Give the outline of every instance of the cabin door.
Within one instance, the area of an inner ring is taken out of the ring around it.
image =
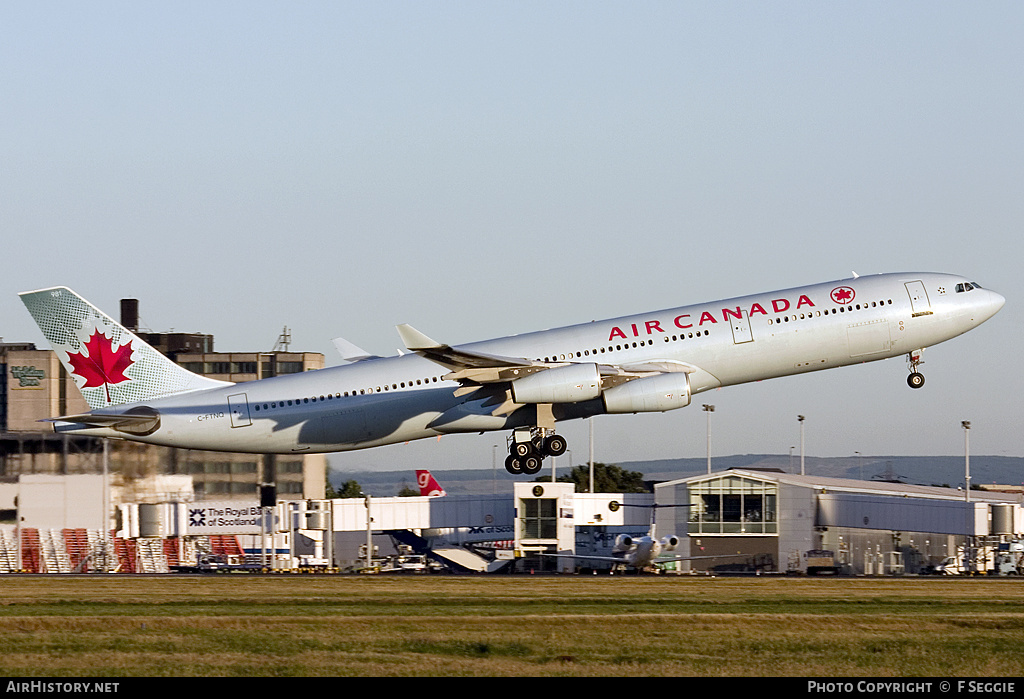
[[[919,281],[905,282],[912,305],[912,317],[927,315],[932,313],[927,293],[925,288],[923,282]]]
[[[228,398],[231,422],[231,427],[242,427],[252,425],[247,399],[247,395],[243,393],[231,395]]]
[[[735,345],[753,341],[750,324],[749,315],[746,311],[742,311],[742,318],[737,318],[730,316],[733,336]]]

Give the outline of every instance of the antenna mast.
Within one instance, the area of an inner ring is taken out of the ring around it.
[[[272,350],[274,352],[288,352],[291,341],[291,334],[288,327],[284,326],[282,331],[277,340]]]

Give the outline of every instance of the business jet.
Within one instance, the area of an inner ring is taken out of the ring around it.
[[[649,569],[657,563],[690,559],[687,557],[658,559],[665,552],[673,552],[680,542],[676,535],[668,535],[659,540],[653,536],[653,530],[647,535],[638,537],[622,534],[617,536],[610,556],[548,553],[540,554],[546,557],[567,558],[588,561],[609,562],[613,564],[613,568],[631,568],[637,570]]]
[[[594,561],[612,563],[612,569],[632,569],[636,571],[651,570],[669,562],[746,557],[750,558],[750,554],[728,554],[693,556],[665,556],[677,548],[681,540],[677,535],[667,535],[660,539],[655,538],[653,527],[650,532],[643,536],[634,536],[623,534],[617,536],[610,556],[577,554],[541,553],[543,557],[570,558],[586,561]]]
[[[568,443],[556,430],[556,423],[603,414],[662,412],[687,406],[695,394],[722,387],[906,355],[911,388],[921,388],[925,380],[919,369],[923,349],[961,335],[993,316],[1004,305],[1004,297],[958,275],[931,273],[894,273],[859,277],[454,346],[436,341],[408,325],[396,326],[408,351],[392,357],[376,357],[343,340],[335,342],[347,363],[326,369],[235,384],[194,374],[177,365],[67,287],[53,287],[19,295],[80,390],[91,411],[49,419],[57,431],[183,448],[232,452],[288,454],[356,450],[448,434],[511,430],[506,468],[511,474],[536,474],[544,458],[565,453]]]

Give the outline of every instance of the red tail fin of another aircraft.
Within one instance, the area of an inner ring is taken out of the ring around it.
[[[445,496],[446,492],[438,483],[428,470],[416,470],[417,482],[420,489],[421,496]]]

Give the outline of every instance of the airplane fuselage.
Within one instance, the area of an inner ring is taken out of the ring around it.
[[[726,386],[901,356],[963,334],[993,315],[1003,304],[1002,296],[980,288],[964,288],[966,277],[931,273],[906,273],[855,278],[593,322],[463,345],[457,348],[485,354],[524,358],[554,366],[577,364],[632,366],[670,362],[686,370],[691,394]],[[108,428],[58,422],[56,429],[183,448],[258,453],[332,452],[366,448],[459,432],[500,430],[536,424],[537,408],[529,404],[508,414],[496,414],[474,393],[456,394],[461,384],[445,378],[452,370],[413,352],[393,357],[368,359],[321,370],[184,393],[110,408],[114,414],[143,406],[159,414],[159,427],[149,434],[130,434]],[[551,405],[554,420],[582,418],[606,412],[605,404],[597,398]]]

